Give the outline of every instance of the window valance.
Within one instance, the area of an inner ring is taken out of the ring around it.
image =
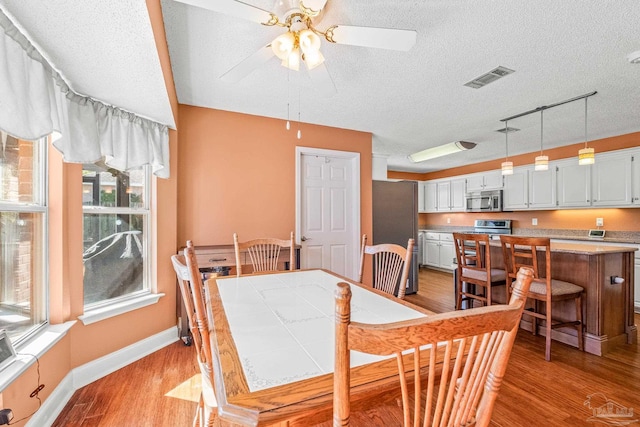
[[[60,75],[38,51],[6,15],[0,9],[0,130],[22,139],[33,140],[55,133],[61,136],[52,143],[63,155],[65,161],[76,163],[92,163],[103,159],[108,166],[124,171],[149,164],[157,177],[169,178],[169,151],[167,126],[74,92]]]

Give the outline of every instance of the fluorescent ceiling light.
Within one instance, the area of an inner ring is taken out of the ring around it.
[[[420,162],[466,150],[474,148],[477,143],[464,141],[457,141],[428,149],[412,154],[408,157],[414,162]]]
[[[627,55],[627,59],[630,63],[635,64],[640,64],[640,50],[630,53],[631,54]]]

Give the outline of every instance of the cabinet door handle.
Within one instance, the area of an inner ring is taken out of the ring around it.
[[[217,258],[212,258],[208,260],[210,261],[208,262],[220,262],[227,261],[227,259],[225,258],[215,259]]]

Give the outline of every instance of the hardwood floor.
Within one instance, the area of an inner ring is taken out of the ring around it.
[[[614,405],[632,410],[634,415],[630,420],[638,420],[628,425],[640,425],[640,351],[638,345],[622,345],[603,357],[594,356],[558,342],[552,344],[552,362],[546,362],[544,358],[544,338],[521,330],[518,335],[507,372],[493,414],[492,425],[499,427],[530,426],[581,426],[608,425],[603,418],[590,421],[594,408],[606,403],[606,398]],[[194,349],[177,342],[142,359],[75,392],[53,426],[98,426],[102,427],[155,426],[179,427],[191,425],[199,394],[197,371]],[[451,274],[427,269],[421,269],[419,294],[407,296],[407,300],[436,312],[451,311],[454,306]],[[372,414],[360,425],[389,427],[391,418],[381,414]],[[640,316],[636,314],[636,324],[640,324]]]

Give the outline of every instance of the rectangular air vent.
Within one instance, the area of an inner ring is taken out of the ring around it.
[[[465,84],[467,86],[475,89],[480,88],[501,78],[514,72],[515,71],[502,66],[500,66],[484,74]]]

